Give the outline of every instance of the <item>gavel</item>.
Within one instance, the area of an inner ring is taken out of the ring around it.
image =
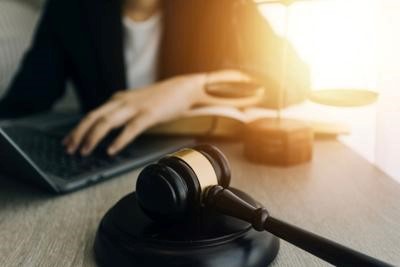
[[[166,156],[157,162],[146,167],[139,175],[136,186],[137,199],[140,206],[147,216],[160,223],[164,223],[183,220],[197,211],[199,206],[248,222],[258,231],[267,231],[280,238],[336,266],[393,266],[382,261],[357,251],[273,217],[264,207],[256,207],[232,192],[229,188],[231,178],[230,167],[224,154],[214,146],[206,145],[201,145],[191,148],[187,148]]]

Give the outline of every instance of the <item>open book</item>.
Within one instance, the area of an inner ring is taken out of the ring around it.
[[[177,135],[198,136],[205,136],[229,138],[240,138],[247,123],[264,118],[277,118],[277,111],[263,108],[252,107],[241,110],[233,107],[212,106],[210,107],[200,107],[189,111],[180,118],[176,120],[158,125],[150,129],[148,133],[159,134]],[[309,124],[313,128],[315,135],[334,136],[342,134],[348,134],[349,130],[346,126],[342,124],[318,121],[308,121],[295,114],[284,114],[282,118],[296,119],[301,120]]]

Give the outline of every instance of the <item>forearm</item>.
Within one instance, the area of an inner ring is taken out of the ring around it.
[[[186,100],[189,106],[197,106],[218,105],[240,107],[245,107],[259,104],[264,107],[273,108],[285,107],[302,102],[308,97],[310,86],[308,69],[305,65],[295,70],[291,70],[288,76],[286,83],[283,85],[285,89],[281,89],[282,85],[278,79],[272,77],[267,74],[262,75],[238,70],[223,70],[207,73],[202,73],[179,76],[163,81],[166,87],[169,83],[174,84],[176,80],[185,81],[178,83],[182,86],[181,90],[190,90],[190,97]],[[248,99],[248,101],[241,99],[233,99],[210,96],[205,88],[209,84],[224,82],[233,82],[254,82],[258,83],[265,88],[265,95],[262,100]]]
[[[195,74],[191,74],[187,75],[177,76],[162,82],[166,87],[173,86],[176,84],[180,84],[182,90],[188,91],[190,93],[184,95],[190,96],[186,99],[184,99],[188,104],[190,106],[195,106],[200,104],[204,102],[204,87],[206,87],[208,74],[206,73],[197,73]]]

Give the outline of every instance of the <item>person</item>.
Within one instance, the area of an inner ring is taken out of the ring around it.
[[[90,154],[99,143],[112,129],[123,128],[107,151],[111,155],[118,153],[139,134],[155,124],[176,118],[193,106],[208,104],[212,102],[203,89],[208,82],[256,80],[264,85],[267,91],[264,105],[275,109],[278,105],[282,64],[282,47],[287,47],[288,69],[286,73],[285,99],[284,106],[299,102],[306,98],[309,87],[309,72],[306,65],[287,42],[275,34],[252,0],[48,0],[31,46],[5,96],[0,102],[0,118],[13,118],[50,110],[53,105],[64,93],[67,80],[71,80],[77,92],[82,110],[86,114],[80,123],[63,141],[68,153]]]

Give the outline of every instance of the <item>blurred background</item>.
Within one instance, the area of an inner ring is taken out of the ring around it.
[[[284,111],[288,116],[295,113],[310,119],[318,119],[346,123],[350,128],[350,135],[341,137],[342,141],[400,182],[400,91],[398,87],[400,83],[400,35],[398,31],[400,24],[400,0],[313,0],[296,2],[289,7],[289,12],[287,36],[303,58],[310,65],[312,72],[312,89],[316,91],[328,88],[353,88],[368,89],[378,93],[379,97],[376,103],[364,107],[340,108],[317,104],[309,101],[299,106],[290,108]],[[260,1],[259,5],[262,12],[280,35],[285,35],[285,6],[278,4],[271,4]]]
[[[300,105],[289,108],[282,112],[288,116],[295,114],[311,120],[320,120],[344,123],[350,127],[350,135],[340,137],[341,141],[348,145],[364,157],[400,182],[400,91],[397,87],[400,82],[400,35],[397,31],[400,27],[400,1],[396,0],[312,0],[295,2],[289,7],[279,4],[266,3],[262,0],[258,4],[260,9],[277,33],[288,38],[312,69],[312,89],[316,91],[332,88],[354,88],[367,89],[379,94],[378,101],[368,106],[347,108],[327,106],[308,101]],[[40,15],[43,0],[0,0],[0,98],[9,83],[25,50],[29,45],[37,21]],[[68,90],[66,97],[57,105],[57,109],[73,109],[77,106],[72,90]]]

